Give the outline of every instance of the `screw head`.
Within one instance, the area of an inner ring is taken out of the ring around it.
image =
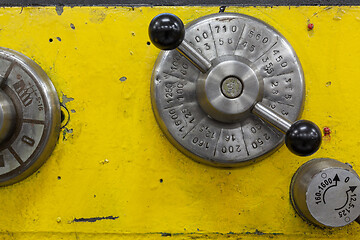
[[[238,78],[230,76],[230,77],[225,78],[221,84],[221,89],[223,94],[228,98],[236,98],[241,95],[243,89],[243,85],[241,81]]]

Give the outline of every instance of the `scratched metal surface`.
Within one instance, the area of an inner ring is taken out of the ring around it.
[[[335,230],[314,228],[298,218],[290,204],[288,191],[291,178],[298,167],[312,157],[300,158],[293,155],[284,147],[268,158],[254,165],[236,169],[218,169],[193,162],[173,147],[162,133],[156,122],[151,107],[149,90],[152,67],[160,50],[148,43],[147,28],[150,21],[157,13],[171,12],[180,16],[186,23],[199,17],[219,11],[217,7],[142,7],[138,8],[116,7],[16,7],[0,9],[0,45],[22,52],[38,63],[51,78],[63,103],[70,112],[70,121],[61,134],[57,147],[49,160],[34,174],[20,183],[0,189],[0,239],[154,239],[166,237],[180,239],[258,239],[274,238],[279,239],[330,238],[346,239],[360,237],[360,227],[355,224]],[[313,157],[329,157],[351,163],[360,172],[360,161],[357,157],[360,144],[357,135],[360,124],[358,93],[360,70],[359,62],[360,50],[359,40],[360,7],[230,7],[225,10],[242,13],[262,19],[280,31],[289,41],[295,49],[304,69],[306,82],[306,98],[303,118],[314,120],[322,128],[326,126],[332,130],[330,136],[325,136],[322,148]],[[307,23],[314,23],[314,29],[308,32]]]

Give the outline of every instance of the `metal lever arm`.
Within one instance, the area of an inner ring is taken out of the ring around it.
[[[175,15],[168,13],[160,14],[153,18],[149,26],[149,33],[150,39],[154,45],[158,48],[162,50],[171,50],[176,49],[193,63],[198,69],[204,73],[208,71],[209,68],[211,68],[211,62],[194,48],[184,38],[185,34],[185,30],[184,25],[180,18]]]
[[[284,118],[270,109],[260,102],[255,104],[252,112],[261,118],[277,128],[285,134],[285,141],[286,145],[290,151],[297,155],[302,156],[307,156],[311,155],[316,152],[319,148],[321,144],[322,138],[321,132],[318,126],[314,123],[310,121],[306,120],[299,120],[293,123]]]

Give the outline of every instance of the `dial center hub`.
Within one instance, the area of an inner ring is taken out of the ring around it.
[[[16,119],[16,113],[15,108],[10,98],[2,91],[0,91],[0,143],[1,143],[10,138],[13,133],[15,125]]]
[[[258,78],[255,72],[243,58],[236,56],[224,56],[213,61],[213,67],[206,74],[202,74],[197,81],[197,85],[196,89],[197,93],[197,97],[201,107],[211,117],[219,121],[229,123],[236,122],[249,115],[253,106],[262,98],[263,90],[263,81]]]
[[[226,78],[225,78],[221,84],[221,88],[222,92],[226,97],[231,99],[239,97],[242,92],[243,88],[243,84],[242,84],[241,80],[236,77],[231,76]]]

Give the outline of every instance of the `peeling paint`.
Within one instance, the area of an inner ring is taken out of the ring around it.
[[[125,77],[121,77],[120,80],[122,82],[126,81],[128,79]]]
[[[69,102],[74,101],[74,98],[68,97],[63,93],[62,94],[62,103],[66,108],[66,104]]]
[[[260,232],[257,228],[255,231],[256,232],[245,232],[245,234],[261,235],[283,235],[283,233],[265,233],[261,231]]]
[[[343,15],[347,12],[346,11],[340,8],[339,8],[336,14],[333,18],[335,20],[341,20]]]
[[[91,13],[92,17],[91,15],[90,20],[92,23],[96,23],[98,24],[102,23],[105,19],[106,17],[106,13],[104,11],[92,10]]]
[[[61,16],[62,15],[64,6],[58,5],[60,6],[56,6],[55,9],[58,15]]]
[[[73,218],[75,219],[71,222],[94,222],[102,220],[115,220],[119,218],[119,216],[113,217],[115,216],[108,216],[106,217],[101,217],[85,218]]]
[[[105,164],[109,163],[109,161],[110,160],[106,159],[99,162],[99,163],[104,165]]]
[[[75,30],[75,27],[73,23],[70,23],[70,25],[71,29]]]
[[[73,133],[73,129],[68,129],[66,126],[63,131],[63,140],[66,141],[67,139],[67,134],[72,134]],[[71,135],[70,135],[71,137],[73,136]]]

